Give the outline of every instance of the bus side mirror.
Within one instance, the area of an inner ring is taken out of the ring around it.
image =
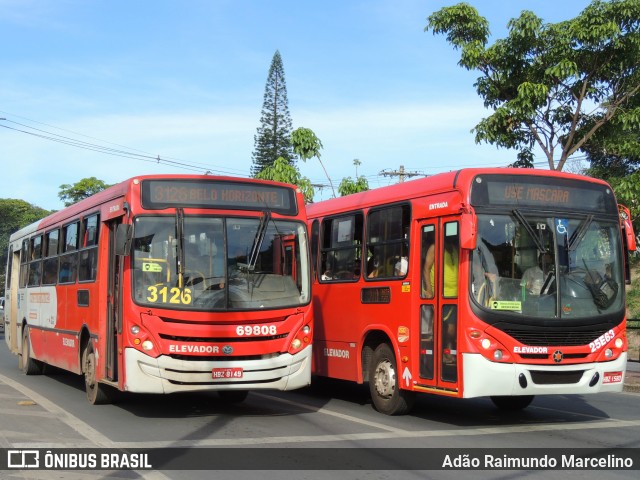
[[[464,213],[461,215],[460,226],[460,248],[472,250],[476,248],[477,236],[477,217],[472,213]]]
[[[127,224],[121,224],[117,226],[116,234],[115,247],[115,251],[116,255],[124,256],[128,256],[131,250],[132,234],[132,226]]]

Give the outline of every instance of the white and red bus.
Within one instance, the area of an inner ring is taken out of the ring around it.
[[[524,409],[536,395],[622,391],[627,357],[625,305],[626,253],[636,247],[628,213],[623,220],[612,189],[600,180],[556,172],[524,169],[467,169],[406,182],[308,205],[314,273],[313,298],[315,327],[313,374],[368,384],[375,409],[387,414],[403,414],[411,408],[417,391],[462,398],[489,396],[500,409]]]
[[[84,375],[88,400],[92,403],[106,403],[115,390],[146,393],[166,393],[217,389],[223,398],[240,402],[251,389],[291,390],[310,384],[312,323],[310,273],[305,206],[301,191],[292,185],[257,180],[193,175],[137,176],[94,195],[18,231],[10,237],[7,271],[6,308],[6,341],[26,375],[41,373],[46,364]]]

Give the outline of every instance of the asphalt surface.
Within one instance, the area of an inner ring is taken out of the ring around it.
[[[80,428],[73,428],[79,422],[73,415],[43,396],[24,386],[20,383],[0,373],[0,448],[27,448],[30,440],[37,440],[38,444],[46,443],[53,447],[67,447],[71,448],[109,446],[110,441],[97,432],[87,432]],[[624,390],[632,392],[640,392],[640,361],[629,361],[625,377]],[[87,445],[87,439],[88,433],[94,441],[95,445]],[[96,436],[103,439],[96,442]],[[33,421],[36,416],[38,421]]]

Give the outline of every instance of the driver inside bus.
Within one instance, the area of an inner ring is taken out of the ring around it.
[[[538,260],[538,264],[527,269],[523,275],[521,281],[521,285],[528,295],[533,295],[538,296],[544,293],[545,285],[550,269],[553,264],[553,260],[551,256],[547,251],[539,255]]]

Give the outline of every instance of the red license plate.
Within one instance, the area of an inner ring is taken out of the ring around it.
[[[622,382],[622,372],[605,372],[603,376],[603,384],[618,383]]]
[[[243,378],[243,368],[239,367],[233,368],[214,368],[212,371],[212,379],[234,379]]]

